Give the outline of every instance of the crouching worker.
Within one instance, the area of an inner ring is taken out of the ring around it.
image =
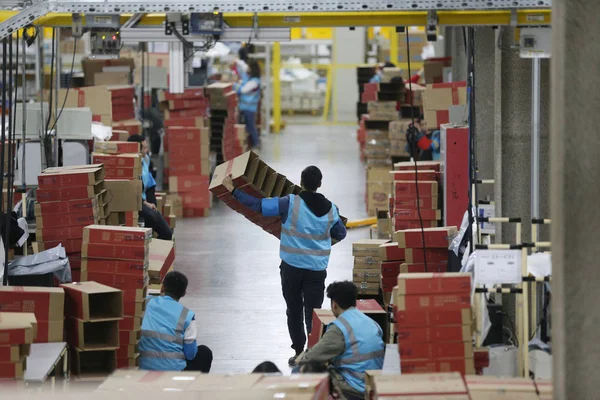
[[[336,320],[329,325],[327,330],[318,343],[297,360],[301,373],[303,370],[303,366],[318,363],[329,363],[329,369],[334,386],[338,388],[347,400],[365,399],[365,371],[382,369],[385,350],[385,345],[382,339],[383,333],[379,325],[370,318],[355,308],[357,299],[358,289],[352,281],[333,282],[327,289],[327,296],[331,301],[331,308]]]
[[[147,370],[180,371],[185,370],[201,371],[207,374],[210,370],[213,356],[211,350],[205,346],[198,346],[196,341],[197,329],[194,313],[178,302],[186,293],[188,282],[186,275],[176,271],[171,271],[163,279],[160,296],[149,298],[142,324],[139,346],[140,356],[140,368]]]

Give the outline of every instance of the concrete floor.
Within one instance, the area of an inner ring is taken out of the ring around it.
[[[276,363],[282,371],[288,371],[287,360],[293,353],[286,325],[285,304],[281,291],[279,272],[278,241],[218,201],[207,218],[179,220],[176,230],[176,269],[186,274],[189,279],[188,295],[182,300],[185,305],[196,312],[198,324],[198,343],[207,345],[212,349],[214,356],[212,373],[238,373],[249,372],[262,361],[270,360]],[[364,203],[365,171],[359,159],[358,145],[355,138],[355,128],[349,126],[289,125],[282,135],[271,135],[263,139],[261,158],[277,171],[299,184],[302,169],[311,164],[319,167],[324,174],[322,193],[338,205],[341,214],[351,219],[367,217]],[[349,231],[347,239],[334,247],[329,265],[327,283],[351,278],[352,265],[351,244],[355,240],[369,236],[368,228]],[[329,301],[325,299],[324,308],[329,308]]]

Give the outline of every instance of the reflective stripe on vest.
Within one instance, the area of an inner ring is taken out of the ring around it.
[[[169,296],[161,296],[149,299],[145,314],[142,321],[141,338],[139,342],[140,368],[150,370],[163,370],[182,371],[186,366],[186,360],[183,351],[185,331],[194,317],[194,313]]]
[[[321,271],[326,269],[331,251],[331,238],[330,231],[332,227],[339,219],[336,208],[333,204],[327,215],[317,217],[300,197],[292,194],[289,198],[289,208],[287,218],[282,226],[280,245],[280,258],[289,265],[298,268]]]
[[[355,389],[361,392],[365,392],[365,371],[370,370],[377,370],[382,368],[385,351],[385,345],[382,339],[382,331],[378,324],[355,308],[351,308],[338,317],[332,324],[338,327],[342,332],[344,336],[346,347],[344,353],[333,360],[333,364],[338,372],[343,376],[347,383]]]

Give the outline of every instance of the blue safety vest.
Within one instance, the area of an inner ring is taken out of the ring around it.
[[[169,296],[160,296],[149,299],[141,328],[141,338],[139,342],[140,362],[140,368],[147,370],[176,371],[183,371],[187,364],[183,350],[184,338],[184,333],[194,317],[194,313]]]
[[[378,73],[377,73],[370,79],[369,83],[380,83],[382,79],[381,75]]]
[[[336,320],[331,323],[338,327],[343,333],[346,347],[344,353],[333,360],[333,365],[346,381],[351,386],[359,392],[365,392],[365,372],[368,370],[382,370],[385,353],[385,345],[382,339],[383,334],[380,326],[373,320],[355,308],[350,308],[340,315]]]
[[[146,201],[146,190],[152,187],[156,186],[156,182],[150,171],[149,166],[149,159],[147,155],[142,158],[142,180],[143,186],[142,195],[142,199]]]
[[[239,107],[240,111],[244,111],[257,112],[260,99],[260,84],[261,82],[259,78],[253,77],[243,81],[239,88]],[[241,89],[246,83],[253,81],[258,84],[257,88],[252,91],[248,93],[241,93]]]
[[[320,271],[327,269],[331,249],[331,241],[330,230],[339,220],[337,209],[333,204],[328,214],[318,217],[311,211],[301,197],[289,194],[289,206],[287,219],[283,225],[280,238],[280,256],[282,260],[291,266],[304,269]]]

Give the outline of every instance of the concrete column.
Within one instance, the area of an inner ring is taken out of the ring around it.
[[[347,65],[358,64],[363,64],[365,61],[365,56],[366,28],[356,28],[352,30],[348,28],[334,28],[332,52],[333,78],[333,116],[334,122],[356,122],[356,104],[358,100],[358,88],[356,68],[348,68]],[[336,65],[344,66],[336,69]]]
[[[462,81],[466,80],[467,74],[467,62],[464,37],[462,27],[453,27],[448,29],[451,33],[451,37],[452,39],[449,46],[450,48],[450,54],[453,60],[452,69],[452,81]]]
[[[594,41],[600,34],[600,20],[598,16],[598,3],[594,0],[554,0],[552,13],[553,23],[551,164],[550,163],[551,191],[553,284],[553,349],[554,399],[597,399],[600,382],[598,331],[600,324],[600,303],[597,292],[598,262],[600,258],[597,230],[600,220],[598,176],[600,172],[600,141],[597,134],[600,123],[600,75],[598,71],[600,48]]]
[[[502,186],[501,203],[503,216],[523,218],[522,240],[529,240],[531,229],[530,195],[531,187],[530,177],[531,171],[531,113],[532,61],[528,59],[521,59],[517,50],[512,48],[514,41],[514,29],[504,28],[500,36],[501,66],[501,122],[502,156]],[[548,175],[545,170],[549,159],[549,99],[550,95],[549,60],[542,60],[541,69],[541,115],[540,119],[541,133],[540,144],[541,150],[540,163],[542,171],[540,178],[541,217],[549,216],[548,199]],[[515,230],[513,225],[503,225],[502,243],[513,243],[515,239]],[[547,232],[540,230],[541,239],[547,239]]]

